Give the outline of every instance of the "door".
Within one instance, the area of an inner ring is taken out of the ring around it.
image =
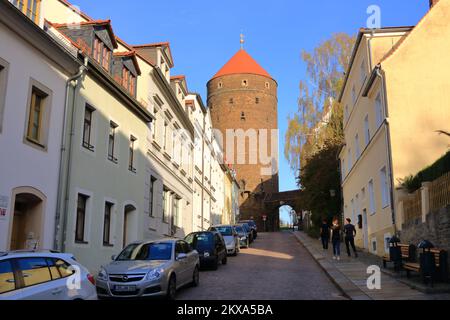
[[[65,288],[65,282],[61,287],[61,283],[57,281],[53,281],[50,271],[45,258],[37,257],[32,257],[28,258],[24,258],[16,259],[15,262],[22,288],[20,292],[21,299],[28,300],[63,300],[68,296]]]
[[[177,266],[177,287],[181,286],[186,284],[189,278],[188,270],[189,271],[188,259],[187,257],[184,259],[176,260],[175,262]],[[181,254],[186,254],[182,241],[177,241],[175,247],[175,259],[177,259],[178,255]]]
[[[365,249],[369,249],[368,231],[368,224],[367,209],[363,209],[363,235],[364,247]]]
[[[137,240],[137,212],[136,208],[132,205],[127,205],[124,209],[123,232],[123,248],[124,248],[129,244],[134,241]]]

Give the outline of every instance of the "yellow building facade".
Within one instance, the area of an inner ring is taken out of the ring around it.
[[[450,101],[450,92],[444,88],[450,63],[446,57],[450,46],[450,22],[447,17],[450,12],[450,0],[442,0],[433,6],[416,27],[404,27],[360,30],[340,100],[344,110],[345,145],[342,149],[340,155],[345,218],[350,218],[357,227],[356,245],[378,255],[385,255],[389,250],[388,240],[401,228],[402,218],[396,210],[397,190],[400,186],[400,179],[417,172],[433,162],[449,150],[448,139],[437,134],[437,130],[448,130],[450,117],[449,108],[445,101]]]

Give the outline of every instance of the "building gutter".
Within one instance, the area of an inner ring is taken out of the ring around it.
[[[392,148],[390,136],[390,125],[388,107],[388,103],[386,87],[386,82],[385,73],[379,65],[376,70],[377,75],[380,76],[383,95],[384,103],[385,120],[384,123],[386,129],[385,132],[386,132],[385,136],[387,148],[387,156],[389,171],[388,169],[389,174],[390,188],[390,203],[392,219],[392,223],[394,228],[394,233],[396,236],[397,232],[396,219],[396,214],[394,198],[394,188],[395,188],[393,179],[394,177],[393,173],[392,158]]]
[[[61,140],[60,159],[58,183],[57,210],[55,220],[55,231],[54,248],[64,253],[65,245],[65,240],[67,225],[67,205],[69,193],[72,141],[74,122],[74,114],[76,103],[76,91],[80,83],[79,79],[84,75],[87,69],[88,62],[88,58],[86,57],[83,65],[80,66],[78,73],[71,77],[66,82],[66,87],[64,112],[63,121],[63,130]],[[71,125],[70,134],[68,144],[66,146],[67,125],[69,111],[71,115]],[[73,94],[72,101],[70,101],[70,89],[73,88]],[[64,165],[66,161],[66,151],[67,153],[67,166],[65,167]],[[66,182],[64,184],[64,178],[66,178]],[[76,84],[72,84],[75,80]]]

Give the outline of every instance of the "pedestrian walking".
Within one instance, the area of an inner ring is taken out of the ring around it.
[[[322,243],[323,248],[324,250],[328,250],[328,247],[330,239],[330,228],[328,224],[327,219],[323,219],[322,224],[320,230],[320,235]]]
[[[350,218],[348,218],[347,217],[345,227],[344,225],[345,243],[346,247],[348,256],[351,257],[350,245],[353,250],[356,259],[358,256],[357,251],[355,246],[355,242],[354,239],[356,235],[356,230],[355,226],[350,222],[352,222]]]
[[[333,259],[336,260],[340,260],[340,256],[341,236],[341,226],[340,226],[338,218],[334,218],[333,220],[333,224],[331,228],[331,235],[333,250]]]

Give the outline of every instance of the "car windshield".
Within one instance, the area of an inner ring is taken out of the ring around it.
[[[213,240],[213,234],[211,233],[196,233],[198,234],[194,234],[188,235],[184,240],[190,244],[192,248],[196,249],[197,251],[201,251],[210,249],[213,245],[214,241]]]
[[[117,261],[128,261],[137,260],[141,261],[162,260],[170,260],[172,255],[172,243],[148,243],[144,244],[132,244],[126,247],[117,258]]]
[[[236,226],[235,229],[237,233],[244,233],[245,232],[241,226]]]
[[[217,231],[221,233],[224,236],[231,236],[233,235],[232,228],[231,226],[221,226],[219,227],[215,227]]]
[[[251,227],[257,226],[256,225],[254,221],[244,221],[241,223],[244,223]]]
[[[250,228],[248,225],[249,224],[244,224],[242,225],[244,230],[247,232],[249,232]]]

